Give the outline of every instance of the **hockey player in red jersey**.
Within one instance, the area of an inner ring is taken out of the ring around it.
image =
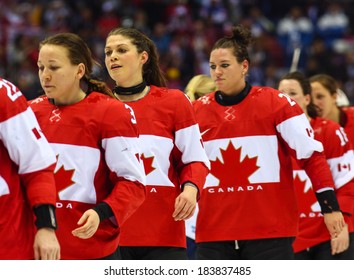
[[[241,25],[232,27],[232,34],[219,39],[213,46],[210,56],[210,74],[219,90],[202,97],[196,101],[194,106],[203,139],[205,149],[211,163],[211,169],[201,195],[196,229],[197,259],[294,259],[292,244],[298,228],[298,213],[290,158],[295,157],[310,177],[327,226],[333,239],[343,230],[345,223],[334,192],[334,183],[324,155],[322,144],[314,139],[312,128],[301,108],[286,95],[273,88],[253,86],[246,81],[246,76],[249,69],[250,61],[247,49],[252,39],[250,30]]]
[[[111,93],[107,85],[91,77],[94,64],[89,48],[79,36],[71,33],[60,33],[47,38],[40,43],[38,63],[40,83],[46,94],[30,102],[45,135],[56,153],[57,159],[55,174],[57,193],[57,216],[60,224],[57,235],[62,247],[62,259],[116,259],[120,229],[124,223],[143,202],[146,194],[144,169],[140,157],[140,150],[138,146],[138,132],[134,112],[130,107],[110,96]],[[87,86],[84,91],[83,84]]]
[[[311,95],[314,103],[319,109],[319,115],[324,118],[329,119],[338,123],[344,128],[349,139],[353,144],[354,138],[354,106],[347,106],[341,107],[337,106],[338,85],[336,81],[333,77],[326,74],[318,74],[309,78],[312,90]]]
[[[309,78],[312,90],[311,94],[313,102],[319,109],[319,115],[324,118],[329,119],[336,122],[344,128],[346,135],[351,143],[354,143],[354,106],[345,106],[341,107],[337,105],[338,85],[336,81],[332,76],[325,74],[318,74]],[[340,165],[341,170],[350,168],[353,172],[353,170],[350,165],[346,167]],[[353,226],[354,224],[354,215],[351,216]],[[351,233],[351,239],[354,239],[354,233]]]
[[[55,181],[53,175],[55,156],[40,128],[32,110],[28,107],[26,99],[15,85],[4,79],[0,78],[0,259],[30,259],[55,260],[60,258],[60,247],[55,232],[57,225],[55,213]]]
[[[347,225],[337,238],[332,239],[323,221],[324,220],[314,194],[311,190],[311,182],[306,174],[306,172],[299,167],[295,160],[293,164],[294,172],[294,183],[297,194],[299,209],[299,231],[293,245],[296,259],[354,259],[354,246],[353,233],[349,237],[349,233],[354,231],[350,218],[353,214],[354,210],[354,169],[349,168],[354,165],[354,154],[352,144],[348,139],[342,127],[336,122],[318,117],[316,108],[311,100],[311,86],[309,81],[301,72],[294,72],[284,75],[280,80],[278,88],[281,92],[287,94],[300,105],[308,118],[313,129],[315,139],[319,141],[323,144],[325,156],[330,167],[335,184],[335,192]]]
[[[202,96],[216,90],[215,84],[211,77],[207,75],[202,74],[192,77],[186,86],[184,93],[188,96],[192,103],[197,99]],[[195,259],[196,244],[195,243],[195,235],[196,219],[198,212],[198,204],[192,217],[187,220],[186,223],[187,248],[188,259]]]
[[[157,48],[153,42],[144,34],[133,28],[118,28],[111,31],[106,40],[105,52],[106,56],[105,61],[108,72],[117,85],[114,91],[118,98],[133,108],[136,114],[140,135],[140,141],[147,180],[148,195],[146,201],[123,227],[120,243],[120,251],[122,259],[187,259],[186,246],[185,220],[192,216],[196,206],[196,202],[208,172],[209,162],[202,145],[200,133],[191,103],[182,91],[166,88],[165,78],[159,67]]]

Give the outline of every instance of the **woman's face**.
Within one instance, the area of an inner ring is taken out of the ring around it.
[[[143,53],[139,54],[135,45],[133,45],[130,39],[121,35],[112,35],[107,38],[106,42],[105,51],[105,64],[108,72],[111,78],[115,81],[117,85],[127,87],[136,85],[142,82],[143,78],[143,67],[144,63],[148,60],[148,54],[144,51]]]
[[[67,50],[61,46],[46,44],[40,48],[39,55],[37,63],[38,67],[38,73],[41,85],[48,98],[53,98],[59,104],[68,104],[71,100],[75,100],[78,95],[82,93],[80,86],[80,80],[83,76],[85,72],[85,68],[83,64],[75,65],[72,64],[69,59]]]
[[[330,91],[326,88],[319,82],[316,81],[311,83],[312,92],[311,95],[313,102],[319,109],[319,115],[324,118],[328,118],[330,114],[332,114],[336,107],[336,94],[331,95]]]
[[[309,94],[305,95],[302,88],[300,84],[297,80],[293,79],[284,79],[279,82],[278,90],[290,96],[293,100],[297,102],[304,112],[307,112],[307,107],[310,102],[310,96]]]
[[[210,74],[217,88],[225,94],[229,95],[233,95],[238,93],[244,88],[245,84],[245,75],[248,69],[248,61],[244,60],[242,63],[238,63],[230,48],[220,48],[212,51],[210,57]]]

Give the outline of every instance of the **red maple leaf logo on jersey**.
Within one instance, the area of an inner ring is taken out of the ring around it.
[[[57,194],[58,193],[74,184],[75,183],[72,179],[75,169],[66,170],[63,165],[54,173],[54,176],[57,190]]]
[[[230,142],[225,150],[221,149],[222,161],[218,158],[214,161],[211,161],[211,173],[220,180],[219,186],[226,186],[245,185],[250,183],[249,178],[253,173],[259,169],[259,166],[257,166],[257,157],[251,158],[247,156],[241,161],[241,148],[235,149],[230,140]]]
[[[152,164],[154,159],[154,156],[149,157],[145,157],[145,156],[146,155],[142,154],[141,158],[143,161],[145,172],[146,175],[150,174],[152,172],[156,169]]]
[[[312,188],[310,188],[306,189],[306,183],[307,179],[303,180],[301,180],[300,176],[296,173],[294,180],[294,185],[296,192],[299,210],[299,211],[303,213],[307,212],[312,211],[311,206],[317,202],[316,198]]]

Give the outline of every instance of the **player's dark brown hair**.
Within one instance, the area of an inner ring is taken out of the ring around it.
[[[159,55],[156,46],[152,40],[145,35],[145,34],[134,28],[124,27],[120,27],[114,29],[109,33],[107,38],[113,35],[120,35],[126,38],[130,39],[133,45],[135,45],[139,54],[146,50],[148,57],[148,61],[144,64],[143,69],[143,78],[148,85],[154,85],[162,87],[166,87],[167,83],[165,76],[160,68],[159,63]]]
[[[319,74],[309,77],[310,83],[317,82],[318,82],[325,88],[329,91],[331,95],[337,94],[337,90],[338,86],[337,82],[333,77],[326,74]]]
[[[68,57],[70,61],[73,65],[78,65],[82,62],[85,66],[85,74],[82,79],[87,85],[86,93],[88,94],[94,91],[100,92],[110,96],[114,97],[112,92],[106,83],[97,79],[92,76],[94,64],[100,67],[100,65],[97,61],[93,59],[92,54],[89,48],[85,42],[78,35],[71,33],[59,33],[46,38],[40,42],[39,47],[40,48],[45,45],[50,45],[61,46],[67,50]]]
[[[310,81],[304,74],[298,71],[294,71],[284,75],[280,80],[279,82],[283,80],[295,80],[299,83],[304,95],[310,95],[311,98],[311,90],[312,92]],[[311,100],[307,107],[307,112],[310,117],[314,118],[318,116],[318,109],[316,105],[312,102],[312,98]]]
[[[217,41],[214,45],[212,50],[223,48],[221,49],[232,49],[238,63],[242,63],[245,59],[250,63],[250,59],[249,55],[248,50],[249,45],[253,42],[252,32],[247,28],[240,24],[232,27],[232,35],[227,35]]]

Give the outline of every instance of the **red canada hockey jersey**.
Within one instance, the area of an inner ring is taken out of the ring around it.
[[[34,244],[34,232],[35,228],[34,224],[32,208],[37,205],[44,204],[50,204],[55,205],[55,183],[53,175],[53,171],[55,160],[55,156],[47,141],[41,131],[32,110],[27,106],[27,101],[18,88],[11,83],[5,80],[0,78],[0,244],[0,259],[34,259],[33,242]]]
[[[342,212],[352,215],[354,210],[354,155],[352,146],[347,137],[342,127],[338,124],[332,121],[319,118],[314,118],[310,122],[315,134],[315,138],[323,144],[325,155],[333,176],[335,184],[335,190]],[[329,241],[331,237],[324,222],[320,207],[312,190],[311,189],[312,185],[310,180],[303,169],[299,168],[298,164],[294,160],[293,164],[294,170],[294,183],[297,195],[299,208],[299,231],[293,244],[294,252],[299,252],[313,246],[325,241]],[[344,215],[350,231],[354,229],[348,216]]]
[[[242,102],[232,106],[222,106],[215,101],[215,92],[202,97],[194,103],[197,118],[203,139],[206,152],[211,163],[211,169],[206,181],[199,203],[199,213],[197,218],[196,235],[196,242],[220,241],[229,240],[243,240],[267,238],[290,237],[296,235],[298,226],[298,211],[293,180],[291,157],[299,159],[314,182],[314,190],[319,191],[333,188],[334,183],[324,156],[322,144],[313,138],[313,131],[308,120],[297,103],[284,94],[274,89],[265,87],[252,87],[249,93]]]
[[[342,107],[341,110],[345,115],[345,122],[344,124],[344,120],[340,120],[340,125],[344,128],[347,135],[353,146],[354,144],[354,107]],[[351,216],[352,223],[354,226],[354,215]],[[354,229],[351,231],[352,233],[354,230]]]
[[[202,145],[201,138],[192,105],[182,91],[151,86],[148,94],[143,98],[137,101],[126,103],[133,108],[137,118],[140,135],[140,141],[147,180],[147,198],[142,205],[122,227],[120,245],[125,246],[165,246],[186,247],[185,221],[174,221],[172,216],[176,198],[181,192],[180,186],[185,182],[189,181],[195,184],[201,190],[208,172],[209,162]]]
[[[138,134],[135,117],[131,108],[119,101],[96,92],[92,92],[84,99],[76,104],[58,107],[50,103],[47,97],[40,97],[30,102],[43,131],[54,150],[57,156],[55,175],[57,191],[57,211],[58,225],[57,236],[61,246],[61,253],[62,259],[85,259],[100,258],[111,254],[117,249],[119,238],[120,227],[135,210],[141,205],[146,195],[144,171],[142,161],[139,162],[140,152],[138,145]],[[77,227],[77,222],[85,211],[92,208],[102,201],[108,203],[112,209],[116,219],[107,219],[100,223],[99,227],[94,236],[88,239],[80,239],[72,235],[71,231]]]
[[[341,119],[340,124],[343,128],[344,128],[348,137],[352,144],[353,142],[354,144],[354,107],[342,107],[341,110],[345,115],[346,116],[346,120],[343,124]]]

